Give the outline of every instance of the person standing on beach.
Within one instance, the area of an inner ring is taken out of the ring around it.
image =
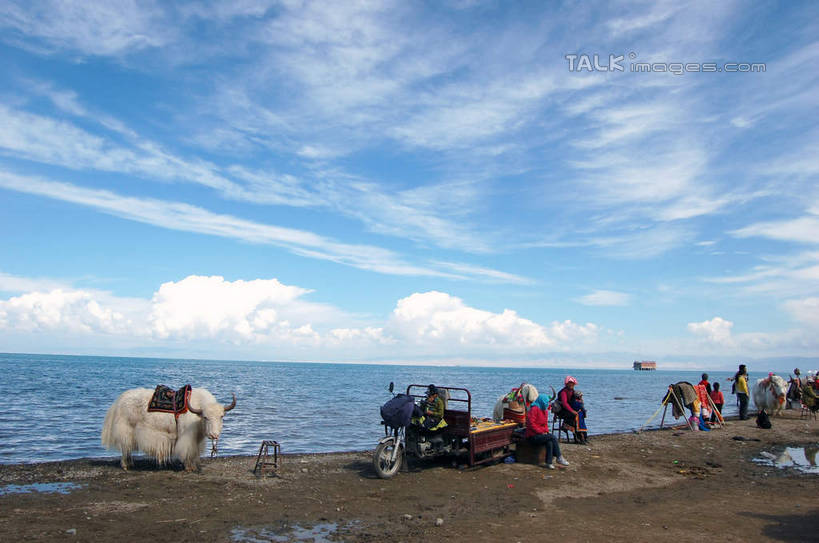
[[[708,381],[709,377],[707,373],[703,373],[701,376],[701,380],[698,384],[698,385],[702,385],[706,387],[706,391],[710,396],[712,389],[711,385]]]
[[[740,363],[738,371],[733,378],[735,386],[735,391],[739,404],[739,416],[740,420],[747,420],[748,418],[747,412],[749,397],[747,379],[747,370],[746,365]]]
[[[717,382],[715,382],[712,389],[710,393],[711,401],[713,402],[716,409],[711,415],[710,422],[717,422],[717,412],[721,415],[723,410],[724,402],[724,398],[723,394],[720,389],[720,384]]]

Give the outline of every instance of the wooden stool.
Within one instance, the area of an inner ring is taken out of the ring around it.
[[[277,473],[279,466],[279,462],[280,446],[276,441],[266,440],[262,442],[253,471],[254,475],[258,471],[260,475],[264,476],[265,470],[272,473]],[[269,450],[272,446],[273,451],[271,460]]]
[[[535,445],[525,439],[517,443],[516,448],[516,462],[521,463],[539,465],[545,464],[546,449],[545,445]]]

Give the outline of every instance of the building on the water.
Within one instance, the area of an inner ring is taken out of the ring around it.
[[[633,370],[644,371],[648,371],[657,369],[655,361],[634,361],[633,366]]]

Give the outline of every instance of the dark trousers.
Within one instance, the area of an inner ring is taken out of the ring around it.
[[[715,408],[716,406],[716,411],[712,412],[710,420],[710,422],[715,422],[718,420],[717,417],[717,413],[718,411],[721,415],[722,414],[723,406],[725,404],[714,404]]]
[[[749,399],[747,394],[743,393],[737,393],[739,404],[739,416],[740,420],[747,420],[748,418],[747,412],[748,408],[748,403]]]
[[[561,458],[561,453],[558,440],[552,433],[544,433],[544,434],[540,434],[529,437],[530,444],[539,445],[544,445],[546,453],[546,464],[552,464],[554,457]]]

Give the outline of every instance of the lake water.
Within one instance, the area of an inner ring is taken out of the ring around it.
[[[118,453],[104,450],[100,444],[100,433],[106,410],[123,390],[136,387],[154,388],[158,383],[178,388],[186,384],[206,388],[225,404],[230,402],[232,391],[237,395],[237,407],[227,415],[219,444],[219,455],[256,454],[263,439],[279,441],[283,453],[352,451],[372,449],[383,434],[378,407],[391,397],[386,388],[391,380],[399,391],[413,383],[465,387],[471,391],[473,416],[490,417],[497,397],[524,382],[534,383],[541,392],[549,393],[549,384],[559,390],[567,373],[578,378],[577,389],[584,393],[590,435],[637,430],[658,408],[668,384],[680,381],[699,382],[701,371],[656,371],[565,369],[534,369],[286,363],[5,354],[0,354],[0,395],[4,406],[0,412],[0,463],[36,462],[89,457],[117,457]],[[719,381],[726,398],[726,415],[738,412],[727,379],[733,372],[709,372],[711,383]],[[661,413],[650,426],[659,426]],[[751,374],[752,380],[767,373]]]

